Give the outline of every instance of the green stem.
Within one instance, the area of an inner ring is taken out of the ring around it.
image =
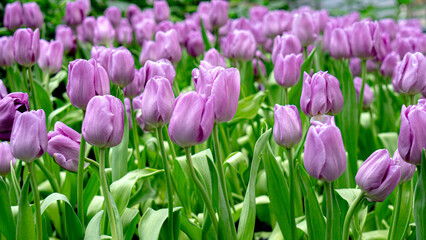
[[[168,198],[168,215],[169,227],[168,225],[169,235],[170,239],[173,240],[174,239],[173,230],[173,187],[171,178],[171,174],[168,161],[167,160],[167,154],[164,145],[162,127],[158,127],[160,128],[156,128],[156,132],[157,138],[159,142],[163,163],[163,167],[165,171],[166,178],[166,182]]]
[[[24,85],[24,89],[23,92],[27,92],[27,90],[29,94],[30,93],[30,89],[28,85],[28,83],[27,68],[25,67],[23,67],[22,73]]]
[[[212,205],[211,201],[206,191],[197,177],[193,166],[191,154],[190,147],[185,147],[186,157],[189,170],[192,180],[198,189],[203,199],[212,222],[214,228],[216,233],[218,233],[218,224],[215,212]]]
[[[28,163],[27,163],[30,176],[31,186],[31,187],[33,191],[34,199],[35,211],[37,230],[37,238],[38,240],[42,240],[43,238],[43,229],[41,216],[40,203],[40,198],[37,183],[36,181],[34,168],[32,162]]]
[[[409,96],[410,100],[410,105],[415,105],[415,96],[414,95],[411,95]]]
[[[342,240],[346,240],[349,239],[349,229],[351,220],[359,205],[361,203],[364,198],[365,194],[363,191],[354,201],[351,205],[347,213],[344,221],[343,232],[343,236]]]
[[[363,59],[361,64],[362,70],[362,82],[361,89],[359,94],[359,98],[358,107],[359,105],[358,112],[358,122],[360,125],[360,117],[363,109],[363,105],[364,91],[366,80],[366,61],[367,60]]]
[[[289,164],[289,168],[290,188],[290,222],[292,235],[292,239],[295,240],[297,239],[297,232],[295,218],[295,201],[294,201],[296,197],[295,194],[295,184],[294,165],[294,161],[292,155],[292,151],[291,147],[286,149],[287,152]]]
[[[42,171],[48,180],[52,187],[52,190],[55,192],[59,192],[59,186],[57,180],[55,178],[44,165],[39,159],[38,159],[34,161],[37,165]]]
[[[29,67],[27,68],[29,77],[32,99],[33,97],[34,105],[35,109],[38,109],[39,107],[37,99],[36,94],[34,83],[32,76],[32,67]]]
[[[133,138],[135,154],[135,158],[138,162],[139,169],[140,168],[145,168],[146,166],[145,157],[143,162],[141,159],[139,149],[138,127],[138,125],[136,121],[136,114],[134,111],[133,104],[133,100],[132,98],[130,103],[131,111],[131,116],[133,128],[132,126],[133,136]]]
[[[326,227],[326,238],[327,240],[331,240],[332,239],[332,235],[333,217],[333,193],[331,184],[333,183],[326,181],[325,184],[325,188],[326,206],[327,206],[326,213],[327,220]]]
[[[401,209],[401,202],[403,190],[403,186],[401,183],[398,187],[397,196],[395,204],[394,215],[393,215],[391,228],[389,234],[389,238],[387,239],[395,239],[395,237],[399,216]]]
[[[92,159],[88,158],[85,158],[84,161],[90,164],[91,166],[92,164],[95,168],[99,169],[99,163],[98,163]]]
[[[84,230],[85,223],[84,225],[84,211],[83,196],[84,188],[83,184],[84,180],[84,168],[85,156],[86,142],[82,134],[81,135],[81,139],[79,157],[78,167],[77,180],[77,206],[78,216],[82,224]],[[85,110],[83,110],[83,120],[85,115]]]

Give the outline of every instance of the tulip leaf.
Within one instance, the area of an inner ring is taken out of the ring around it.
[[[201,30],[204,46],[205,44],[205,49],[208,50],[212,48],[212,46],[208,38],[204,23],[201,17],[200,20]]]
[[[310,73],[311,65],[312,65],[313,57],[317,49],[318,48],[314,48],[311,52],[308,57],[303,63],[301,67],[301,72],[300,77],[298,82],[295,86],[290,89],[289,96],[289,100],[290,104],[296,105],[299,109],[300,112],[300,100],[302,91],[303,83],[303,78],[304,72]]]
[[[46,116],[49,116],[53,109],[52,103],[50,99],[50,96],[42,86],[36,81],[34,81],[34,85],[36,93],[38,107],[39,109],[43,109],[45,112]]]
[[[255,118],[266,96],[266,92],[260,91],[259,92],[253,95],[251,95],[241,100],[239,100],[238,104],[237,111],[234,117],[229,123],[230,124],[238,123],[242,120],[250,120]]]
[[[398,217],[396,220],[396,230],[390,229],[390,232],[394,230],[394,234],[393,239],[398,240],[405,239],[405,235],[409,222],[410,222],[413,205],[413,182],[412,180],[408,182],[407,182],[402,185],[398,186],[398,191],[402,191],[401,199],[399,203],[400,204],[399,209]],[[394,219],[396,211],[393,211],[393,217]],[[396,209],[396,205],[395,208],[393,209]]]
[[[0,218],[0,235],[2,234],[4,235],[6,239],[12,239],[10,240],[16,239],[16,229],[14,220],[12,214],[10,200],[6,184],[2,178],[0,176],[0,212],[3,214]]]
[[[395,132],[387,132],[383,133],[379,133],[378,135],[384,147],[388,150],[391,155],[395,152],[398,147],[398,134]]]
[[[202,237],[202,229],[194,223],[187,218],[186,216],[182,216],[181,218],[180,227],[183,232],[190,238],[188,239],[201,239]]]
[[[101,210],[91,219],[86,229],[86,231],[84,239],[87,240],[99,240],[101,239],[100,234],[101,233],[100,224],[104,211],[102,210]]]
[[[138,230],[139,238],[143,240],[154,239],[159,239],[161,229],[165,222],[168,217],[168,209],[165,208],[157,210],[153,210],[152,208],[148,208],[143,215],[139,222]],[[173,215],[179,215],[179,214],[181,207],[175,207],[173,210]]]
[[[129,135],[129,125],[127,118],[127,114],[125,114],[124,125],[124,129],[123,136],[122,140],[120,144],[116,146],[111,148],[110,156],[111,158],[112,178],[112,182],[113,182],[123,177],[127,172],[128,149]]]
[[[426,239],[426,154],[424,148],[422,154],[421,167],[416,168],[418,169],[418,178],[415,190],[414,197],[414,217],[416,225],[416,233],[417,239]]]
[[[123,231],[125,234],[125,236],[124,236],[126,240],[131,240],[135,232],[136,226],[140,219],[139,210],[130,208],[126,208],[121,216],[121,219],[123,227]]]
[[[21,194],[18,205],[19,206],[16,230],[17,235],[17,239],[35,240],[36,238],[36,234],[34,220],[34,216],[31,208],[28,201],[28,194],[29,184],[30,180],[28,175],[27,177],[22,188]]]

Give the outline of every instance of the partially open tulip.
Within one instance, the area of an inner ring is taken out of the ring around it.
[[[15,165],[15,159],[11,153],[10,147],[8,142],[0,142],[0,176],[6,177],[10,172],[11,171],[10,167],[11,167],[10,163],[12,162],[13,166]]]
[[[80,147],[81,135],[76,131],[69,127],[65,124],[60,121],[56,122],[54,127],[54,131],[50,131],[47,136],[48,136],[48,140],[47,151],[50,156],[55,159],[58,165],[69,171],[76,172],[78,171],[78,167]]]
[[[134,71],[134,76],[130,84],[123,88],[124,97],[132,99],[142,93],[146,84],[145,82],[145,78],[142,77],[142,72],[136,69]]]
[[[11,152],[14,157],[29,163],[42,156],[46,152],[48,138],[47,137],[46,123],[46,119],[44,111],[40,109],[36,111],[25,112],[19,115],[14,122],[10,142]]]
[[[398,184],[400,180],[401,174],[400,166],[397,165],[396,162],[391,159],[388,150],[384,149],[380,149],[371,154],[369,158],[362,164],[355,178],[356,182],[360,189],[366,193],[366,196],[369,201],[380,202],[384,201],[392,192]]]
[[[152,78],[156,76],[162,76],[166,77],[169,81],[171,86],[172,84],[173,86],[173,82],[176,75],[176,72],[171,63],[171,62],[165,59],[160,59],[160,60],[153,62],[155,61],[150,61],[150,60],[145,63],[144,67],[140,69],[143,80],[145,84]]]
[[[7,89],[2,80],[0,78],[0,100],[2,99],[8,94]]]
[[[276,60],[278,56],[278,55],[282,54],[284,56],[294,53],[295,54],[301,53],[302,49],[302,46],[299,40],[296,36],[289,34],[284,34],[281,36],[277,36],[274,40],[273,48],[272,53],[272,61],[274,64]]]
[[[291,54],[284,56],[281,53],[277,58],[274,68],[274,76],[277,83],[282,87],[287,88],[295,86],[298,82],[300,77],[301,67],[303,62],[303,58],[302,54]]]
[[[348,32],[343,29],[339,28],[336,28],[331,32],[331,36],[329,50],[331,56],[336,59],[349,58],[351,57],[351,51]]]
[[[226,24],[228,20],[228,2],[223,0],[213,0],[212,2],[211,0],[210,18],[210,22],[211,26],[218,28]]]
[[[191,91],[180,95],[177,99],[168,129],[170,138],[176,144],[183,147],[188,147],[199,144],[207,140],[213,130],[214,120],[214,105],[213,100],[195,92]]]
[[[7,95],[0,100],[0,140],[6,140],[6,141],[10,140],[11,131],[15,120],[20,114],[29,110],[29,102],[28,93],[15,92]]]
[[[90,59],[89,61],[81,59],[77,59],[69,63],[68,70],[68,75],[67,94],[73,106],[84,110],[89,102],[91,98],[97,95],[102,95],[109,94],[110,88],[109,82],[108,75],[104,68],[97,63],[94,59]]]
[[[120,23],[122,15],[121,9],[115,6],[110,6],[105,10],[104,15],[110,22],[115,29]]]
[[[395,69],[392,81],[393,86],[397,92],[406,94],[411,95],[415,95],[421,92],[426,86],[426,59],[422,53],[418,52],[414,54],[408,52],[402,60]]]
[[[179,45],[177,33],[174,29],[173,29],[166,32],[157,32],[155,36],[155,40],[157,49],[157,57],[160,58],[164,58],[170,60],[172,63],[177,64],[181,58],[182,53],[180,45]]]
[[[300,42],[301,42],[302,46],[307,46],[311,44],[316,40],[318,33],[319,30],[314,21],[314,19],[311,13],[307,12],[302,12],[294,15],[292,25],[292,34],[299,38]]]
[[[375,31],[377,27],[377,23],[362,21],[364,22],[357,22],[353,24],[350,33],[350,38],[349,38],[351,45],[351,50],[354,57],[362,58],[366,58],[374,56],[373,48]]]
[[[13,38],[12,36],[8,37],[6,36],[2,36],[4,37],[0,37],[0,66],[7,67],[11,66],[15,61],[13,49]]]
[[[191,31],[188,35],[186,40],[185,42],[185,46],[188,52],[191,56],[195,57],[199,56],[204,53],[205,47],[202,36],[202,33],[199,31]]]
[[[247,61],[252,60],[255,55],[256,49],[256,41],[253,35],[250,31],[244,30],[234,30],[233,32],[229,33],[226,37],[223,48],[225,56],[236,60]]]
[[[275,120],[273,130],[273,136],[276,143],[281,146],[287,148],[291,148],[299,143],[301,139],[303,134],[301,121],[300,117],[299,112],[296,106],[292,105],[288,105],[282,106],[276,104],[274,110],[274,116]]]
[[[71,1],[66,3],[65,17],[64,18],[67,25],[71,26],[75,26],[79,25],[83,22],[85,15],[85,11],[84,4],[83,4],[80,2],[75,1]]]
[[[400,56],[396,52],[392,52],[387,54],[383,61],[380,69],[383,76],[390,77],[392,77],[395,69],[400,60]]]
[[[81,26],[82,31],[82,39],[86,42],[93,43],[94,37],[94,32],[96,21],[96,20],[94,17],[90,16],[85,18]]]
[[[133,80],[135,67],[134,64],[134,60],[132,55],[128,49],[122,48],[117,49],[113,50],[109,60],[108,70],[108,74],[110,78],[111,82],[112,82],[120,87],[124,87],[128,85]]]
[[[201,61],[201,62],[198,69],[193,69],[192,74],[194,84],[196,93],[205,94],[203,95],[209,96],[212,94],[211,92],[214,81],[216,80],[219,75],[224,69],[223,67],[214,66],[209,63],[205,61]]]
[[[220,54],[216,49],[212,48],[211,49],[207,51],[204,55],[204,59],[203,60],[210,63],[211,65],[216,66],[226,67],[226,65],[224,57],[220,55]]]
[[[157,53],[156,44],[152,41],[145,41],[143,44],[142,50],[139,58],[139,62],[141,65],[142,66],[148,61],[146,60],[156,61],[158,60]]]
[[[146,40],[147,41],[153,40],[153,37],[156,31],[156,24],[154,20],[149,18],[146,18],[141,21],[134,26],[135,38],[138,44],[142,46]]]
[[[170,10],[167,1],[154,1],[154,8],[153,6],[154,11],[154,15],[157,22],[161,22],[170,18]]]
[[[363,107],[369,107],[369,106],[372,102],[374,99],[374,94],[372,90],[368,84],[366,82],[364,88],[363,103]],[[353,81],[357,97],[357,101],[359,101],[359,95],[361,91],[362,83],[362,79],[359,77],[355,77]]]
[[[120,23],[117,27],[116,30],[116,34],[117,42],[122,45],[130,45],[133,41],[133,32],[131,27],[130,24],[126,18],[123,18]]]
[[[5,10],[4,13],[3,23],[5,27],[12,31],[22,26],[23,22],[23,10],[20,2],[18,1],[14,1],[16,2],[6,4]]]
[[[290,13],[282,10],[273,10],[275,11],[270,11],[265,14],[263,18],[263,32],[266,37],[272,38],[278,35],[282,34],[286,31],[290,30],[291,26],[292,17]]]
[[[324,116],[318,116],[311,119],[311,126],[308,131],[305,144],[304,157],[304,165],[310,176],[319,180],[323,179],[329,182],[336,180],[342,175],[346,167],[346,154],[340,130],[335,124],[334,120],[334,116],[322,115]]]
[[[96,60],[96,62],[102,66],[107,72],[108,70],[109,60],[112,53],[113,49],[104,47],[105,46],[93,46],[91,50],[91,57]]]
[[[23,21],[25,26],[31,28],[35,29],[36,28],[41,28],[43,24],[44,20],[44,19],[39,6],[36,2],[29,2],[23,4]]]
[[[55,34],[55,40],[61,42],[65,53],[74,53],[76,50],[76,37],[72,28],[69,27],[64,25],[59,25],[56,27]]]
[[[123,103],[116,97],[109,95],[103,96],[95,96],[88,102],[86,114],[82,126],[82,132],[84,139],[90,144],[102,148],[113,147],[119,144],[122,140],[124,129],[124,120],[125,120]]]
[[[392,158],[396,163],[396,165],[400,166],[401,172],[401,177],[399,183],[399,184],[403,184],[411,180],[414,175],[416,169],[416,165],[408,163],[402,159],[399,153],[399,152],[398,148],[394,153],[393,157]]]
[[[43,39],[41,40],[40,41],[40,56],[38,62],[39,67],[46,73],[51,74],[55,74],[61,70],[62,65],[63,53],[64,53],[63,46],[61,42],[52,40],[49,42]]]
[[[94,32],[94,44],[97,45],[103,45],[108,46],[112,45],[113,42],[115,37],[115,31],[112,25],[108,19],[105,17],[101,16],[96,19],[96,22]]]
[[[39,57],[40,53],[40,45],[39,47],[40,37],[39,31],[37,28],[34,32],[31,28],[26,28],[24,29],[19,29],[14,33],[13,38],[13,48],[15,59],[20,65],[27,67],[34,65],[37,61]]]

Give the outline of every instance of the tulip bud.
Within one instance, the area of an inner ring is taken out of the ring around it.
[[[299,112],[296,106],[292,105],[281,106],[276,104],[274,109],[274,113],[275,121],[273,129],[273,136],[276,143],[281,146],[287,148],[292,148],[300,142],[303,133],[302,128]]]
[[[377,27],[377,22],[374,23],[370,22],[355,22],[352,26],[350,33],[350,39],[352,54],[353,56],[361,58],[365,58],[372,57],[374,54],[373,50],[374,38],[374,32]]]
[[[91,10],[91,4],[90,0],[74,0],[79,3],[81,8],[82,8],[86,16],[89,15],[89,14]]]
[[[121,9],[115,6],[110,6],[105,10],[104,15],[110,22],[115,29],[120,23],[122,15]]]
[[[145,84],[145,80],[142,76],[142,73],[136,69],[134,69],[134,76],[130,84],[123,88],[124,97],[132,99],[137,96],[141,94],[143,92],[146,82]]]
[[[411,95],[415,95],[421,92],[426,86],[426,59],[422,53],[418,52],[414,54],[408,53],[404,56],[403,60],[399,63],[395,69],[394,75],[392,80],[392,84],[397,92],[406,94]]]
[[[113,147],[119,144],[122,140],[124,129],[124,120],[125,120],[123,103],[116,97],[109,95],[103,96],[95,96],[88,102],[86,114],[82,126],[82,132],[84,139],[90,144],[102,148]]]
[[[282,34],[286,31],[290,30],[292,18],[291,14],[285,11],[281,10],[276,10],[268,12],[267,12],[263,18],[263,32],[266,37],[272,38],[278,35]]]
[[[116,29],[116,34],[117,42],[122,45],[128,45],[132,44],[133,40],[133,32],[131,27],[130,24],[126,18],[123,18],[120,23]]]
[[[91,50],[91,57],[96,60],[96,62],[102,66],[107,72],[108,70],[109,60],[112,53],[112,49],[111,48],[107,48],[103,46],[93,46]]]
[[[292,34],[299,38],[300,42],[301,42],[302,46],[307,46],[311,44],[315,41],[317,37],[318,31],[319,30],[315,23],[311,13],[307,12],[303,12],[294,15],[292,26]]]
[[[0,78],[0,100],[2,99],[8,94],[7,89],[2,80]]]
[[[24,3],[23,6],[23,21],[25,26],[31,28],[35,29],[36,28],[41,28],[43,24],[44,20],[43,16],[41,12],[40,8],[36,2],[30,2],[28,3]]]
[[[136,5],[135,4],[131,4],[127,7],[126,12],[126,16],[129,21],[133,18],[132,17],[136,15],[141,13],[141,12],[140,8]]]
[[[15,159],[11,153],[9,144],[6,142],[0,142],[0,175],[4,177],[6,177],[10,172],[11,170],[10,163],[11,161],[14,167],[15,165]]]
[[[225,59],[220,54],[216,49],[212,48],[211,49],[207,51],[204,55],[204,59],[203,60],[209,63],[214,66],[217,66],[226,67]]]
[[[153,36],[156,31],[156,27],[157,27],[155,22],[153,19],[147,18],[148,19],[143,19],[142,21],[138,23],[134,26],[135,36],[137,43],[141,46],[143,45],[146,40],[152,40],[153,38]]]
[[[214,120],[214,103],[212,98],[208,98],[202,95],[192,91],[180,95],[176,100],[175,107],[169,125],[169,138],[176,144],[183,147],[188,147],[199,144],[207,140],[213,130]]]
[[[363,106],[364,108],[365,106],[367,109],[374,99],[374,94],[373,92],[367,83],[365,83],[364,88],[363,102]],[[355,77],[353,81],[354,82],[354,86],[357,97],[357,101],[359,101],[359,95],[361,91],[362,83],[362,79],[359,77]]]
[[[233,32],[229,33],[226,37],[225,43],[223,44],[224,50],[224,54],[229,58],[235,59],[237,60],[248,61],[254,58],[256,49],[256,43],[255,39],[253,35],[250,31],[244,30],[234,30]]]
[[[26,67],[29,67],[36,63],[39,57],[40,53],[39,39],[40,39],[39,31],[37,28],[34,32],[30,27],[25,29],[19,29],[14,33],[13,38],[13,49],[15,58],[18,63],[19,64]]]
[[[12,155],[16,158],[24,161],[30,163],[44,154],[47,147],[47,139],[46,120],[44,111],[40,109],[36,111],[25,112],[17,116],[13,125],[10,142],[10,146]]]
[[[63,47],[65,53],[74,53],[76,50],[76,38],[72,28],[69,27],[64,25],[58,25],[56,28],[55,33],[55,37],[56,41],[58,41],[62,43]]]
[[[143,68],[140,69],[142,77],[143,80],[145,84],[152,78],[156,76],[162,76],[166,77],[169,81],[172,87],[173,83],[176,73],[171,62],[165,59],[161,59],[157,61],[156,62],[148,60],[145,64]]]
[[[373,49],[374,47],[374,56],[376,61],[382,62],[388,53],[391,52],[391,41],[389,35],[385,33],[381,33],[378,28],[378,30],[376,30],[376,34],[374,38]]]
[[[14,92],[7,95],[0,100],[0,140],[9,141],[13,125],[15,120],[20,114],[29,110],[29,102],[28,93]]]
[[[148,60],[156,61],[158,60],[157,53],[157,49],[155,43],[152,41],[145,41],[143,44],[142,50],[140,55],[139,62],[141,65],[142,67],[147,61]]]
[[[253,71],[254,76],[261,76],[262,73],[264,75],[262,76],[267,76],[267,74],[265,66],[262,60],[257,58],[252,59]]]
[[[336,180],[342,175],[346,167],[346,154],[340,130],[335,124],[333,116],[322,115],[324,116],[318,116],[311,119],[311,126],[308,131],[305,144],[304,155],[304,165],[310,176],[319,180],[323,179],[329,182]]]
[[[23,10],[20,2],[16,0],[16,2],[6,4],[3,21],[4,26],[10,30],[12,31],[22,26],[23,22]]]
[[[263,21],[264,16],[268,13],[269,10],[268,9],[266,6],[254,6],[249,9],[249,19],[252,21],[259,22]]]
[[[374,61],[372,60],[374,59],[368,59],[366,62],[366,68],[367,72],[371,72],[373,73],[379,70],[379,65]]]
[[[358,58],[351,58],[349,62],[349,67],[353,76],[360,76],[361,72],[362,68],[361,70],[361,60]]]
[[[55,159],[56,163],[68,171],[77,172],[78,170],[79,157],[80,147],[81,135],[77,132],[60,121],[56,122],[54,127],[54,131],[50,131],[47,136],[48,140],[47,151],[50,156]]]
[[[159,59],[164,58],[169,60],[173,63],[176,64],[181,58],[182,51],[178,41],[177,32],[173,29],[166,32],[157,32],[155,36],[155,38],[157,49],[157,56]]]
[[[301,53],[302,48],[301,44],[299,40],[296,36],[289,34],[284,34],[281,36],[277,36],[274,40],[273,48],[272,53],[272,61],[274,64],[276,60],[278,56],[278,55],[283,54],[281,55],[285,56],[292,53],[297,54]]]
[[[416,168],[416,166],[412,164],[408,163],[402,159],[399,153],[399,152],[398,148],[394,153],[392,160],[396,162],[396,165],[400,166],[401,172],[401,177],[399,183],[399,184],[403,184],[411,180],[414,175]]]
[[[170,10],[167,1],[154,1],[154,12],[155,18],[157,22],[161,22],[170,18]]]
[[[219,0],[213,0],[215,1],[211,1],[210,18],[210,22],[213,27],[220,27],[226,24],[228,20],[228,3],[227,1]]]
[[[339,82],[333,75],[321,71],[316,73],[311,77],[305,71],[304,75],[302,93],[300,103],[302,111],[308,116],[312,117],[313,116],[321,114],[338,114],[342,110],[343,106],[343,98]]]
[[[51,40],[51,42],[47,42],[47,41],[43,39],[41,40],[40,41],[40,56],[38,62],[39,67],[46,73],[51,74],[55,74],[61,70],[62,64],[63,54],[64,52],[62,43],[58,41]]]
[[[75,2],[71,1],[66,3],[65,17],[64,18],[67,25],[71,26],[75,26],[79,25],[83,22],[85,15],[85,5],[80,2]]]
[[[138,125],[143,131],[148,132],[154,130],[151,125],[146,124],[143,118],[141,112],[141,110],[144,106],[142,104],[143,93],[133,99],[132,104],[133,102],[133,108],[135,113],[135,117]]]
[[[108,70],[108,74],[110,78],[111,82],[112,82],[122,88],[128,85],[132,80],[134,76],[134,69],[135,69],[133,57],[129,50],[124,48],[120,48],[112,51],[109,61]]]
[[[94,37],[94,32],[96,21],[97,20],[93,17],[90,16],[85,18],[81,26],[81,38],[86,42],[93,43]]]
[[[201,55],[204,53],[205,47],[203,40],[202,35],[200,31],[191,31],[188,35],[186,40],[185,42],[185,46],[188,52],[192,57],[196,57]]]
[[[416,38],[412,37],[408,37],[404,38],[396,38],[392,44],[392,49],[397,52],[400,56],[405,56],[406,53],[415,53],[416,51]]]
[[[13,49],[13,37],[2,36],[4,37],[0,37],[0,66],[7,67],[11,66],[15,61]]]
[[[400,156],[406,161],[412,164],[421,165],[422,151],[426,146],[426,100],[420,99],[417,105],[413,105],[406,107],[403,104],[401,111],[401,124],[400,131],[398,139],[398,148]]]
[[[102,95],[109,94],[110,90],[108,75],[104,68],[98,64],[94,59],[90,59],[89,61],[81,59],[77,59],[69,63],[68,70],[68,75],[67,94],[73,106],[84,110],[89,102],[90,99],[97,95]]]
[[[238,102],[240,91],[240,74],[238,69],[234,68],[224,69],[224,70],[220,72],[216,79],[214,79],[211,91],[211,95],[214,101],[214,118],[217,123],[230,121],[234,116],[237,110]]]
[[[390,52],[392,53],[387,54],[382,63],[381,67],[381,71],[382,75],[388,77],[392,77],[395,69],[400,60],[400,56],[395,52]]]
[[[101,16],[96,19],[96,22],[94,32],[94,44],[97,45],[103,45],[108,46],[112,45],[113,42],[115,37],[115,31],[109,20],[105,17]]]
[[[349,58],[351,57],[351,50],[350,46],[348,33],[343,29],[339,28],[335,28],[331,33],[331,36],[329,50],[331,56],[336,59]]]
[[[400,181],[401,173],[400,166],[396,165],[395,161],[390,158],[389,152],[385,149],[380,149],[371,154],[369,158],[362,164],[355,178],[356,182],[360,189],[366,193],[366,196],[369,201],[382,202],[389,196]]]
[[[274,76],[277,83],[281,86],[285,88],[293,87],[298,83],[300,76],[301,66],[303,62],[303,58],[302,54],[294,55],[296,54],[291,54],[284,56],[281,53],[277,58],[274,68]]]

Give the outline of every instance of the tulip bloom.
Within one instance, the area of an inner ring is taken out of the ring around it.
[[[155,43],[152,41],[145,41],[143,44],[142,50],[139,58],[139,62],[142,66],[149,60],[156,61],[158,60],[157,53],[157,49]]]
[[[188,52],[191,56],[195,57],[199,56],[204,53],[205,47],[203,40],[202,35],[200,31],[191,31],[188,35],[186,40],[185,42],[185,46]]]
[[[292,27],[292,34],[299,38],[300,42],[301,42],[302,46],[307,46],[311,44],[316,40],[317,36],[319,30],[314,21],[312,14],[308,12],[303,12],[301,13],[296,14],[293,18]]]
[[[212,99],[192,91],[180,95],[177,99],[168,129],[170,138],[176,144],[183,147],[188,147],[199,144],[207,140],[213,130],[214,120],[214,103]]]
[[[0,66],[7,67],[11,66],[15,61],[13,49],[13,37],[2,36],[4,37],[0,37]]]
[[[112,53],[112,49],[111,48],[107,48],[103,46],[93,46],[91,50],[91,57],[96,60],[96,62],[102,66],[107,72],[108,70],[109,60]]]
[[[274,42],[272,52],[272,61],[274,64],[276,60],[278,56],[278,55],[282,54],[284,56],[294,53],[295,54],[300,54],[302,50],[302,46],[299,40],[296,36],[289,34],[284,34],[281,36],[277,36],[274,40]]]
[[[73,106],[84,110],[91,99],[96,95],[102,95],[109,94],[110,88],[108,74],[102,66],[98,65],[96,61],[92,59],[88,61],[86,60],[78,59],[71,62],[68,67],[68,75],[67,94]]]
[[[365,58],[372,57],[374,54],[373,50],[374,38],[375,31],[377,27],[377,22],[373,23],[363,21],[365,22],[357,22],[353,24],[350,33],[350,37],[349,39],[351,44],[352,56],[360,58]]]
[[[115,29],[120,23],[122,15],[121,9],[115,6],[110,6],[105,10],[104,15],[110,22]]]
[[[133,32],[131,27],[130,24],[127,19],[123,18],[120,23],[116,29],[116,34],[117,42],[122,45],[130,45],[133,41]]]
[[[153,5],[154,15],[157,22],[161,22],[169,19],[170,17],[170,10],[167,1],[154,1],[154,7]]]
[[[47,142],[48,140],[47,135],[46,124],[46,120],[44,111],[40,109],[36,111],[25,112],[19,115],[16,119],[13,126],[10,142],[11,151],[12,155],[16,158],[24,161],[30,163],[44,154],[47,147]]]
[[[55,159],[58,165],[69,171],[76,172],[78,171],[78,166],[80,147],[81,135],[77,132],[60,121],[56,122],[54,127],[54,131],[50,131],[47,136],[48,136],[48,140],[47,151],[50,156]]]
[[[358,58],[351,58],[349,62],[349,67],[353,76],[360,76],[361,72],[362,68],[361,70],[361,60]]]
[[[415,95],[421,92],[426,86],[426,59],[423,54],[418,52],[414,54],[408,53],[404,56],[403,60],[399,63],[395,69],[394,75],[392,81],[394,87],[397,92],[406,94],[411,95]]]
[[[93,43],[94,37],[94,32],[95,28],[96,20],[94,17],[90,16],[85,18],[81,26],[82,32],[82,36],[81,36],[84,41],[87,42]]]
[[[363,103],[363,107],[367,107],[371,104],[374,99],[374,94],[373,92],[367,83],[365,83],[364,88]],[[362,83],[362,79],[359,77],[355,77],[353,81],[357,97],[357,101],[359,101],[359,95],[361,91]]]
[[[213,0],[215,1],[211,1],[210,18],[210,22],[211,26],[218,28],[226,24],[228,20],[228,3],[227,1],[219,0]]]
[[[84,139],[90,144],[102,148],[113,147],[119,144],[122,140],[124,129],[124,120],[125,120],[123,103],[116,97],[109,95],[103,96],[95,96],[88,102],[86,114],[82,126],[82,132]]]
[[[225,59],[220,54],[216,49],[213,48],[209,50],[204,54],[204,58],[203,60],[209,63],[214,66],[217,66],[226,67]]]
[[[145,83],[145,78],[142,77],[142,74],[140,70],[134,69],[134,76],[130,84],[123,88],[124,97],[132,99],[137,96],[141,94],[143,92],[146,82]]]
[[[30,67],[36,63],[39,57],[40,53],[40,45],[39,47],[40,37],[39,31],[37,28],[34,32],[30,27],[25,29],[19,29],[14,33],[13,38],[13,49],[15,58],[18,63],[19,64],[26,67]]]
[[[387,54],[383,61],[380,69],[383,76],[390,77],[392,77],[395,69],[400,60],[400,55],[395,52],[390,52],[392,53]]]
[[[103,45],[108,46],[112,45],[113,42],[115,37],[115,31],[109,20],[105,17],[101,16],[96,19],[96,22],[94,32],[94,44],[97,45]]]
[[[396,162],[391,159],[389,153],[386,149],[380,149],[371,154],[369,158],[362,164],[355,178],[356,182],[360,189],[366,193],[366,196],[369,201],[382,202],[389,196],[400,181],[401,173],[400,166],[397,165]]]
[[[249,9],[249,19],[252,21],[259,22],[263,21],[264,16],[268,13],[269,10],[268,9],[266,6],[254,6]]]
[[[80,2],[75,1],[71,1],[66,3],[65,17],[64,18],[67,25],[71,26],[75,26],[79,25],[83,22],[85,15],[85,10],[84,5]]]
[[[0,142],[0,176],[6,177],[10,172],[11,170],[10,163],[11,161],[14,167],[15,164],[15,159],[11,153],[10,147],[8,143],[9,142]]]
[[[310,176],[319,180],[323,179],[329,182],[336,180],[342,175],[346,167],[346,154],[340,130],[335,124],[334,120],[334,116],[329,116],[325,115],[323,116],[318,116],[311,119],[311,126],[308,131],[305,144],[304,155],[304,165]]]
[[[222,71],[213,82],[211,91],[211,95],[214,101],[214,118],[217,123],[230,121],[234,116],[237,110],[238,102],[240,91],[240,74],[237,68],[230,68]]]
[[[12,31],[22,26],[23,22],[23,10],[20,2],[16,0],[16,2],[6,4],[3,21],[4,26],[10,30]]]
[[[335,28],[331,33],[331,36],[329,50],[331,56],[336,59],[349,58],[351,57],[351,50],[350,46],[348,32],[343,29],[339,28]]]
[[[46,73],[51,74],[55,74],[61,70],[62,64],[63,54],[64,52],[62,43],[58,41],[51,40],[51,42],[47,42],[47,41],[43,39],[41,40],[40,41],[40,57],[38,61],[38,64],[41,69]]]
[[[35,29],[36,28],[41,28],[43,24],[44,20],[43,16],[41,12],[40,8],[36,2],[30,2],[28,3],[24,3],[23,6],[23,21],[25,26],[31,28]]]
[[[256,49],[256,43],[255,39],[253,35],[250,31],[244,30],[235,30],[226,36],[224,45],[223,43],[224,53],[226,57],[238,60],[247,61],[252,60],[255,55]]]
[[[399,184],[403,184],[409,181],[414,175],[416,169],[416,165],[408,163],[402,159],[399,153],[399,152],[398,148],[394,153],[393,157],[392,158],[396,163],[396,165],[400,166],[401,172],[401,177],[399,183]]]
[[[56,27],[55,34],[55,40],[61,42],[65,53],[74,53],[76,50],[76,37],[72,28],[69,27],[64,25],[59,25]]]
[[[134,76],[134,60],[132,55],[129,50],[123,48],[119,48],[112,51],[109,61],[108,68],[108,72],[111,82],[112,82],[122,88],[128,85],[132,80]]]
[[[2,99],[8,94],[7,89],[2,80],[0,78],[0,100]]]
[[[274,68],[274,76],[277,83],[281,86],[285,88],[293,87],[298,83],[300,76],[301,67],[303,62],[303,58],[302,54],[294,55],[296,54],[291,54],[284,56],[281,53],[277,58]]]
[[[275,11],[270,11],[265,14],[263,18],[263,32],[266,37],[272,38],[278,35],[280,35],[289,30],[290,30],[292,18],[291,14],[285,11],[281,10],[273,10]]]
[[[15,92],[7,95],[0,100],[0,140],[9,141],[14,122],[20,114],[29,110],[29,101],[28,94],[26,93]]]
[[[296,106],[292,105],[281,106],[276,103],[274,110],[274,116],[275,120],[273,130],[273,136],[276,143],[281,146],[287,148],[291,148],[299,143],[301,139],[303,134],[301,121],[300,117],[299,112]]]
[[[173,29],[166,32],[157,32],[155,36],[155,38],[157,49],[157,57],[161,59],[162,58],[169,59],[172,63],[176,64],[181,58],[182,51],[180,46],[178,40],[177,32]]]
[[[161,59],[159,60],[154,62],[149,60],[145,63],[144,67],[140,69],[143,80],[142,80],[145,84],[152,78],[156,76],[162,76],[166,77],[169,81],[172,87],[173,83],[176,73],[171,62],[165,59]]]
[[[146,18],[141,21],[134,26],[135,37],[138,44],[141,46],[143,45],[145,41],[150,40],[152,40],[155,32],[156,32],[156,24],[154,20],[149,18]]]

